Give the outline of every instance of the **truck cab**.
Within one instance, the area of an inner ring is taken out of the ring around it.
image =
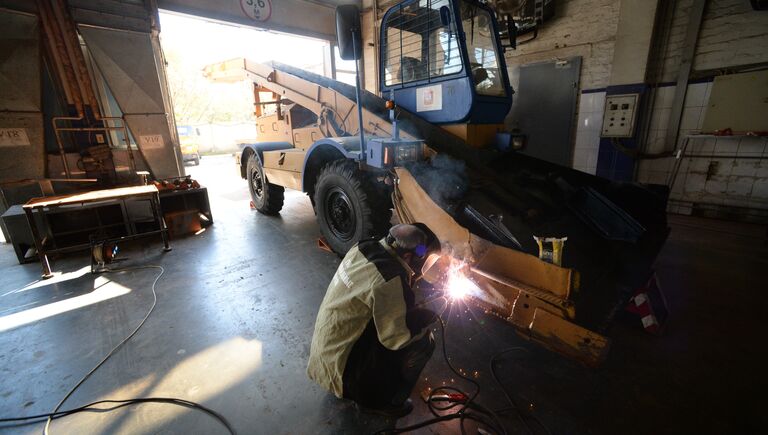
[[[278,214],[283,207],[285,188],[304,191],[311,199],[323,235],[331,249],[342,255],[361,239],[384,235],[390,224],[391,208],[391,170],[421,159],[432,152],[429,141],[451,141],[456,146],[488,147],[496,143],[512,103],[512,96],[494,11],[484,3],[474,0],[406,0],[389,9],[383,16],[379,57],[381,96],[387,100],[334,80],[278,63],[260,64],[243,59],[235,59],[207,66],[205,76],[216,81],[252,80],[259,141],[244,147],[240,159],[241,176],[248,180],[254,209],[265,214]],[[360,12],[356,5],[343,5],[336,8],[338,50],[342,59],[358,61],[362,55]]]
[[[382,20],[380,40],[380,87],[383,95],[393,94],[398,105],[434,124],[438,124],[453,132],[450,124],[501,124],[509,111],[512,101],[512,94],[494,13],[488,6],[473,0],[406,0],[387,11]]]

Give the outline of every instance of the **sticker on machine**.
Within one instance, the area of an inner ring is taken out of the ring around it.
[[[139,135],[139,145],[141,149],[146,150],[155,149],[159,149],[164,148],[165,144],[162,135],[158,134],[152,135]]]
[[[0,128],[0,146],[12,147],[15,146],[29,146],[30,142],[25,128]]]
[[[441,85],[433,85],[420,88],[417,88],[416,92],[417,108],[416,107],[417,112],[431,111],[438,110],[442,110],[442,89]]]

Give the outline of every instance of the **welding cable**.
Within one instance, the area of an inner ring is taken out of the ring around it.
[[[465,380],[474,386],[475,390],[471,396],[458,388],[449,386],[439,387],[431,391],[427,399],[427,406],[434,417],[415,424],[399,428],[379,430],[374,434],[398,434],[412,431],[444,421],[459,419],[461,432],[465,434],[464,420],[472,420],[483,424],[498,434],[506,434],[506,430],[494,411],[473,402],[480,392],[480,385],[475,380],[464,375],[454,368],[448,357],[446,346],[446,330],[443,318],[439,314],[437,317],[441,332],[441,348],[444,361],[452,372],[457,376]],[[454,402],[445,407],[436,406],[433,398],[443,392],[451,391],[464,396],[468,399],[462,403]],[[460,409],[452,413],[440,416],[436,411],[446,411],[460,406]],[[492,421],[479,414],[468,412],[474,410],[488,415]]]
[[[493,355],[490,360],[489,366],[492,377],[501,390],[511,406],[510,408],[495,411],[498,413],[514,410],[518,416],[520,420],[531,434],[536,434],[525,418],[528,417],[535,421],[548,434],[552,434],[549,430],[533,413],[524,411],[512,397],[501,382],[496,373],[496,363],[499,357],[510,352],[517,351],[523,351],[528,352],[528,349],[521,347],[514,347],[505,349]]]
[[[30,420],[38,420],[46,418],[55,419],[82,412],[92,412],[96,413],[112,411],[124,407],[144,403],[161,403],[185,407],[199,410],[208,414],[223,424],[232,435],[236,433],[226,418],[217,412],[198,403],[182,399],[161,397],[148,397],[120,400],[102,400],[94,402],[72,409],[23,417],[5,418],[0,419],[0,423],[29,421]],[[113,406],[102,408],[96,406],[103,404],[114,404]],[[29,423],[36,423],[32,421]]]
[[[151,288],[153,299],[151,306],[143,318],[130,334],[129,334],[108,352],[105,357],[75,384],[50,413],[36,415],[24,417],[0,418],[0,423],[24,421],[47,418],[43,431],[43,435],[48,435],[51,422],[56,419],[80,412],[105,412],[140,403],[163,403],[197,409],[210,415],[224,425],[230,434],[237,434],[230,423],[220,414],[215,411],[197,403],[182,399],[157,397],[139,398],[120,400],[102,400],[69,410],[59,411],[61,407],[70,396],[141,329],[156,307],[157,301],[156,284],[165,272],[163,266],[152,265],[118,269],[109,269],[102,271],[108,273],[120,273],[135,270],[156,269],[160,271],[153,281]],[[109,408],[98,408],[94,405],[107,404],[107,403],[118,404]]]
[[[85,375],[76,383],[54,408],[51,414],[55,414],[69,397],[113,355],[138,332],[155,309],[157,301],[156,284],[164,273],[164,268],[160,266],[149,265],[131,268],[117,269],[112,270],[108,269],[103,272],[118,273],[132,270],[147,269],[159,269],[160,271],[154,280],[151,287],[153,298],[152,304],[146,314],[133,331],[122,340],[105,355],[102,360],[98,363]],[[48,435],[50,425],[52,418],[48,416],[43,432],[44,435]]]

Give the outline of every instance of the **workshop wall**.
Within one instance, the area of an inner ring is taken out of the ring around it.
[[[373,8],[363,12],[361,18],[363,50],[363,85],[366,90],[375,94],[378,94],[377,66],[378,32],[380,21],[375,18]]]
[[[577,125],[574,143],[573,168],[595,174],[605,98],[605,89],[609,82],[616,38],[620,0],[566,0],[558,1],[554,18],[548,21],[539,32],[536,39],[518,46],[517,50],[508,50],[506,54],[506,62],[512,78],[518,77],[516,70],[520,65],[579,55],[582,59],[582,68],[580,82],[581,97],[577,109]],[[533,35],[525,35],[520,37],[521,42]]]
[[[572,167],[592,174],[596,172],[606,92],[610,84],[621,2],[609,0],[571,0],[558,2],[556,16],[542,27],[537,38],[505,54],[511,76],[519,65],[571,56],[582,56],[583,60]],[[752,66],[765,68],[768,60],[768,13],[753,11],[748,0],[710,0],[707,4],[698,40],[680,128],[680,140],[701,130],[714,76],[738,71]],[[670,211],[688,213],[699,205],[736,207],[768,210],[767,159],[760,159],[755,156],[768,157],[766,138],[697,138],[690,141],[687,153],[701,155],[710,153],[718,159],[686,159],[681,164],[672,189]],[[661,71],[649,71],[654,76],[661,77],[656,89],[645,153],[656,153],[675,149],[674,144],[666,144],[666,137],[675,89],[675,82],[693,0],[679,0],[676,5],[668,39],[662,51],[652,54],[662,59],[657,64]],[[642,182],[665,184],[672,182],[673,158],[640,161],[637,166],[635,178]]]
[[[700,157],[682,159],[677,174],[673,174],[675,158],[639,161],[636,177],[639,182],[671,184],[670,211],[690,215],[694,210],[715,215],[737,215],[743,218],[763,217],[768,215],[768,138],[750,137],[699,137],[690,139],[686,154]],[[687,91],[679,132],[678,148],[687,136],[701,132],[715,76],[751,68],[764,69],[768,67],[768,13],[754,11],[746,0],[710,0],[707,4],[696,48],[691,76]],[[666,142],[667,128],[676,87],[674,83],[693,0],[679,0],[674,14],[673,23],[661,66],[661,84],[657,89],[646,149],[646,153],[656,153],[676,148]]]
[[[739,66],[758,64],[768,62],[768,13],[753,10],[748,0],[708,0],[705,10],[693,63],[693,76],[700,75],[704,72]],[[678,0],[668,43],[666,48],[662,82],[672,82],[676,80],[677,66],[679,62],[689,18],[689,12],[694,0]]]
[[[507,50],[506,55],[507,66],[510,70],[517,69],[520,65],[574,56],[582,56],[581,89],[595,89],[607,86],[610,75],[617,27],[620,0],[563,0],[557,2],[555,17],[547,21],[534,40],[527,42],[523,42],[533,34],[524,35],[519,38],[520,44],[516,50]]]

